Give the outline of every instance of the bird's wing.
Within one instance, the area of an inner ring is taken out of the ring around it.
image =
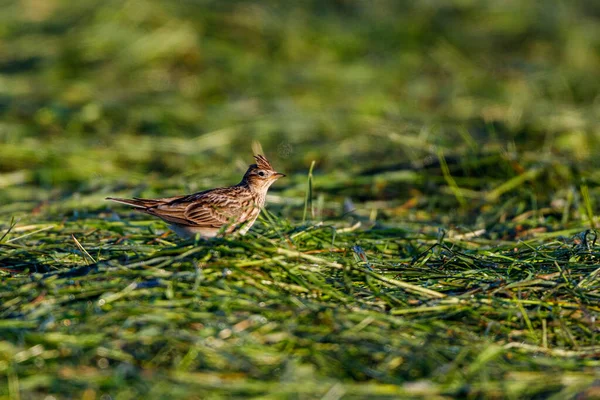
[[[148,208],[143,211],[156,216],[168,222],[191,226],[219,228],[227,224],[234,224],[250,208],[252,208],[253,204],[251,196],[238,193],[232,193],[230,188],[225,189],[216,189],[209,191],[203,192],[177,199],[173,201]]]

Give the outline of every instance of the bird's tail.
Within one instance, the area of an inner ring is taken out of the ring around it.
[[[156,200],[143,199],[139,198],[129,199],[119,198],[107,197],[106,200],[108,200],[128,205],[133,207],[142,209],[146,209],[155,205],[156,205]]]

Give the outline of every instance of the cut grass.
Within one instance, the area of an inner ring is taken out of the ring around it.
[[[600,373],[598,339],[600,280],[597,205],[600,201],[598,102],[600,64],[597,1],[446,1],[443,5],[414,1],[268,3],[255,1],[142,1],[9,1],[0,12],[0,399],[59,398],[107,399],[166,398],[319,398],[331,400],[359,398],[596,398]],[[236,183],[251,160],[250,148],[263,152],[287,177],[274,184],[260,221],[246,237],[184,242],[167,233],[164,223],[104,202],[105,196],[168,196]]]
[[[110,233],[123,223],[98,220],[101,229],[93,228],[94,218],[88,218],[84,230],[68,223],[53,235],[75,234],[81,241],[60,247],[44,245],[42,231],[27,237],[19,247],[2,247],[4,277],[0,294],[1,372],[12,380],[3,395],[17,387],[24,393],[107,393],[120,396],[168,393],[242,397],[281,393],[323,396],[335,387],[347,397],[448,396],[528,396],[582,391],[596,380],[598,367],[597,326],[599,292],[596,238],[588,234],[528,241],[490,248],[486,241],[470,240],[466,248],[457,241],[447,244],[432,230],[415,233],[410,226],[403,227],[405,238],[399,238],[397,229],[356,232],[332,234],[333,226],[291,228],[279,220],[253,230],[249,236],[205,242],[156,241],[156,235],[132,225],[123,236]],[[371,268],[355,259],[352,247],[359,242]],[[522,384],[535,378],[552,384]],[[23,251],[36,255],[37,261],[20,256]]]

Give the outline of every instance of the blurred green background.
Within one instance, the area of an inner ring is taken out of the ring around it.
[[[537,203],[549,203],[568,186],[578,186],[582,176],[596,183],[600,130],[600,4],[596,1],[515,0],[495,1],[317,1],[161,1],[23,0],[4,1],[0,13],[0,209],[7,212],[29,211],[41,200],[61,200],[76,191],[99,193],[95,201],[110,193],[156,195],[143,189],[156,184],[161,193],[191,191],[237,182],[251,158],[252,141],[258,141],[275,166],[293,176],[273,189],[285,189],[288,196],[302,196],[307,168],[316,159],[317,188],[334,198],[348,196],[358,200],[385,200],[401,204],[417,193],[440,194],[440,186],[448,186],[438,163],[443,153],[460,190],[434,201],[436,207],[452,209],[467,198],[494,200],[499,197],[488,193],[501,183],[534,167],[544,173],[532,173],[542,184],[534,190]],[[420,196],[419,206],[427,206],[426,198]]]

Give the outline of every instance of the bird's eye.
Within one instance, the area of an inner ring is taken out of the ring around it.
[[[259,171],[258,174],[259,176],[264,177],[265,176],[265,172],[263,171]]]

